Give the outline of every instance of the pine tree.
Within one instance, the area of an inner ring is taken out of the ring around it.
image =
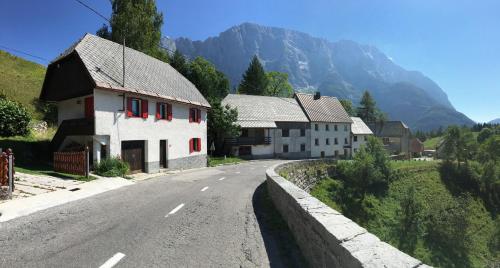
[[[360,102],[360,106],[361,105],[358,109],[358,116],[365,122],[375,122],[377,119],[377,115],[376,102],[368,91],[365,91]]]
[[[252,60],[247,70],[243,75],[243,79],[240,84],[237,91],[241,94],[254,95],[265,95],[266,90],[268,83],[268,78],[264,69],[259,60],[257,56],[255,55]]]
[[[169,58],[169,64],[185,77],[188,77],[189,73],[189,65],[186,59],[183,54],[176,50],[173,55]]]

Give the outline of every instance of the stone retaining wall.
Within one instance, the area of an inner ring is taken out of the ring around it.
[[[301,188],[279,175],[280,169],[289,169],[296,165],[300,167],[311,164],[306,161],[295,161],[271,167],[266,171],[268,191],[276,207],[288,225],[306,259],[312,267],[429,267],[420,261],[379,240],[377,237],[312,196]],[[293,172],[287,171],[292,181]],[[299,180],[301,184],[305,180]],[[304,183],[309,185],[311,181]]]

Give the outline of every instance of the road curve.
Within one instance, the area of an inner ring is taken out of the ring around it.
[[[235,165],[189,171],[173,175],[159,177],[85,199],[73,202],[0,224],[0,267],[295,267],[304,267],[303,259],[288,231],[270,204],[265,185],[265,169],[279,161],[253,161]]]

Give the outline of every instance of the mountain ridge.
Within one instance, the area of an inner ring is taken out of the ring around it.
[[[446,93],[432,80],[418,71],[409,71],[398,65],[373,45],[360,44],[350,40],[341,40],[333,42],[323,38],[314,37],[310,34],[288,29],[260,25],[253,23],[244,23],[229,28],[218,35],[202,40],[194,41],[184,37],[174,39],[164,38],[161,43],[173,50],[176,49],[191,58],[201,56],[209,60],[221,71],[227,75],[233,88],[238,84],[252,57],[257,54],[266,71],[278,71],[288,73],[290,82],[296,90],[301,92],[319,90],[322,94],[351,99],[354,103],[358,103],[364,90],[369,90],[374,96],[381,109],[393,120],[404,120],[412,129],[429,130],[440,127],[431,121],[438,122],[444,126],[453,124],[460,125],[472,125],[473,121],[455,109],[449,101]],[[415,103],[406,101],[402,97],[416,98]],[[426,121],[433,117],[437,117],[428,122],[422,121],[423,117]],[[408,96],[402,96],[400,92],[407,92]],[[408,104],[411,112],[407,112]]]

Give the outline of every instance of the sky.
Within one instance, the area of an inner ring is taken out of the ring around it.
[[[316,0],[312,1],[302,0],[157,0],[158,9],[164,14],[163,36],[186,37],[196,40],[202,40],[216,35],[230,27],[245,22],[249,22],[298,30],[333,41],[346,39],[375,46],[404,68],[410,70],[418,70],[432,79],[445,91],[455,108],[477,122],[484,122],[500,117],[500,1],[494,0],[419,0]],[[45,65],[86,33],[93,33],[106,21],[74,0],[0,0],[0,48],[22,57]],[[105,16],[110,17],[111,9],[109,0],[81,0]],[[26,52],[44,59],[35,58],[16,52],[11,49]]]

